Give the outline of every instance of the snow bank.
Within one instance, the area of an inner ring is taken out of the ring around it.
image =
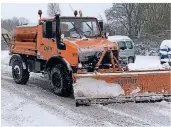
[[[99,97],[97,98],[104,97],[111,97],[118,96],[122,94],[124,94],[124,90],[122,88],[119,84],[109,83],[106,82],[102,80],[98,80],[91,78],[80,78],[82,79],[78,79],[77,82],[73,85],[74,87],[74,96],[77,97],[88,97],[92,98]]]
[[[145,64],[147,65],[143,64],[142,65],[138,64],[130,63],[128,66],[129,70],[160,70],[167,69],[171,69],[171,68],[168,63],[164,63],[163,65],[157,64]]]
[[[128,64],[129,71],[130,70],[152,70],[167,69],[171,69],[171,67],[167,64],[169,63],[166,63],[162,65],[161,66],[159,56],[136,56],[136,58],[135,63],[132,63]]]

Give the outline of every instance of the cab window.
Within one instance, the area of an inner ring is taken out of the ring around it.
[[[56,36],[56,22],[52,22],[52,38],[55,38]],[[46,38],[46,22],[43,22],[43,26],[42,24],[43,28],[43,38]]]
[[[55,38],[56,36],[56,22],[53,21],[52,24],[52,38]]]
[[[125,41],[120,41],[119,40],[118,45],[120,48],[120,49],[125,50],[123,49],[127,49]]]
[[[133,45],[131,41],[126,41],[127,47],[129,49],[133,49]]]

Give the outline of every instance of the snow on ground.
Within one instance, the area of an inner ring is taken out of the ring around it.
[[[9,56],[9,52],[7,51],[1,51],[1,60],[3,60]]]
[[[10,126],[10,125],[15,126],[21,125],[22,126],[30,126],[37,125],[41,126],[45,125],[47,126],[60,125],[64,125],[69,126],[69,124],[67,120],[65,120],[65,118],[58,116],[55,115],[50,113],[46,110],[38,105],[34,104],[34,102],[32,102],[30,103],[27,99],[20,97],[16,96],[14,93],[10,93],[10,92],[2,88],[1,92],[2,96],[1,99],[2,97],[3,102],[1,106],[3,107],[2,114],[2,121],[1,121],[3,125]]]
[[[67,126],[153,126],[171,126],[171,103],[163,101],[164,102],[150,103],[135,103],[115,104],[105,105],[107,106],[97,105],[77,107],[76,108],[74,99],[72,97],[68,98],[59,97],[53,94],[50,89],[50,86],[44,77],[43,79],[40,74],[31,74],[29,82],[25,85],[19,85],[14,82],[12,78],[11,71],[11,67],[8,66],[9,60],[7,51],[3,51],[1,54],[1,116],[1,126],[50,126],[54,125]],[[138,56],[137,60],[143,62],[143,60],[138,58],[144,58],[144,64],[146,60],[145,57]],[[147,60],[150,63],[154,62],[152,58],[156,59],[156,57],[151,58]]]

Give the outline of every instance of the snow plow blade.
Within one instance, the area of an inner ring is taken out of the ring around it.
[[[146,71],[132,71],[128,72],[106,73],[93,73],[77,74],[75,75],[76,81],[74,85],[74,94],[76,102],[76,106],[82,105],[99,104],[121,103],[128,102],[152,102],[164,100],[167,101],[171,101],[171,71],[169,70],[150,70]],[[93,85],[97,85],[96,89]],[[78,87],[82,84],[81,88]],[[92,93],[95,91],[97,93]],[[91,90],[94,89],[94,91]]]

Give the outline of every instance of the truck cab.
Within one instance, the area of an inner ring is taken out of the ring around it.
[[[9,43],[10,47],[10,52],[12,56],[9,65],[12,66],[12,71],[13,77],[15,82],[19,84],[26,84],[29,78],[29,74],[30,72],[47,74],[50,81],[53,87],[55,93],[62,96],[68,96],[71,92],[72,83],[74,82],[73,75],[79,73],[92,72],[97,71],[110,72],[122,70],[118,63],[118,54],[119,48],[117,44],[112,42],[108,41],[106,35],[102,35],[103,26],[102,21],[100,24],[95,17],[83,17],[71,16],[69,17],[57,15],[52,18],[40,18],[37,25],[26,25],[17,27],[14,32],[14,39]]]
[[[103,29],[98,21],[95,17],[73,17],[57,16],[54,18],[41,18],[38,24],[34,26],[35,25],[20,26],[15,29],[15,41],[12,41],[10,51],[12,53],[19,53],[25,55],[32,56],[36,56],[36,59],[47,61],[51,60],[55,56],[59,56],[65,60],[72,68],[77,68],[80,64],[86,68],[90,68],[87,70],[92,70],[96,65],[99,58],[100,53],[103,52],[104,48],[106,47],[111,50],[113,50],[113,53],[118,60],[118,50],[119,48],[116,43],[112,43],[102,36],[102,29]],[[108,57],[107,54],[102,63],[104,64],[108,64]]]

